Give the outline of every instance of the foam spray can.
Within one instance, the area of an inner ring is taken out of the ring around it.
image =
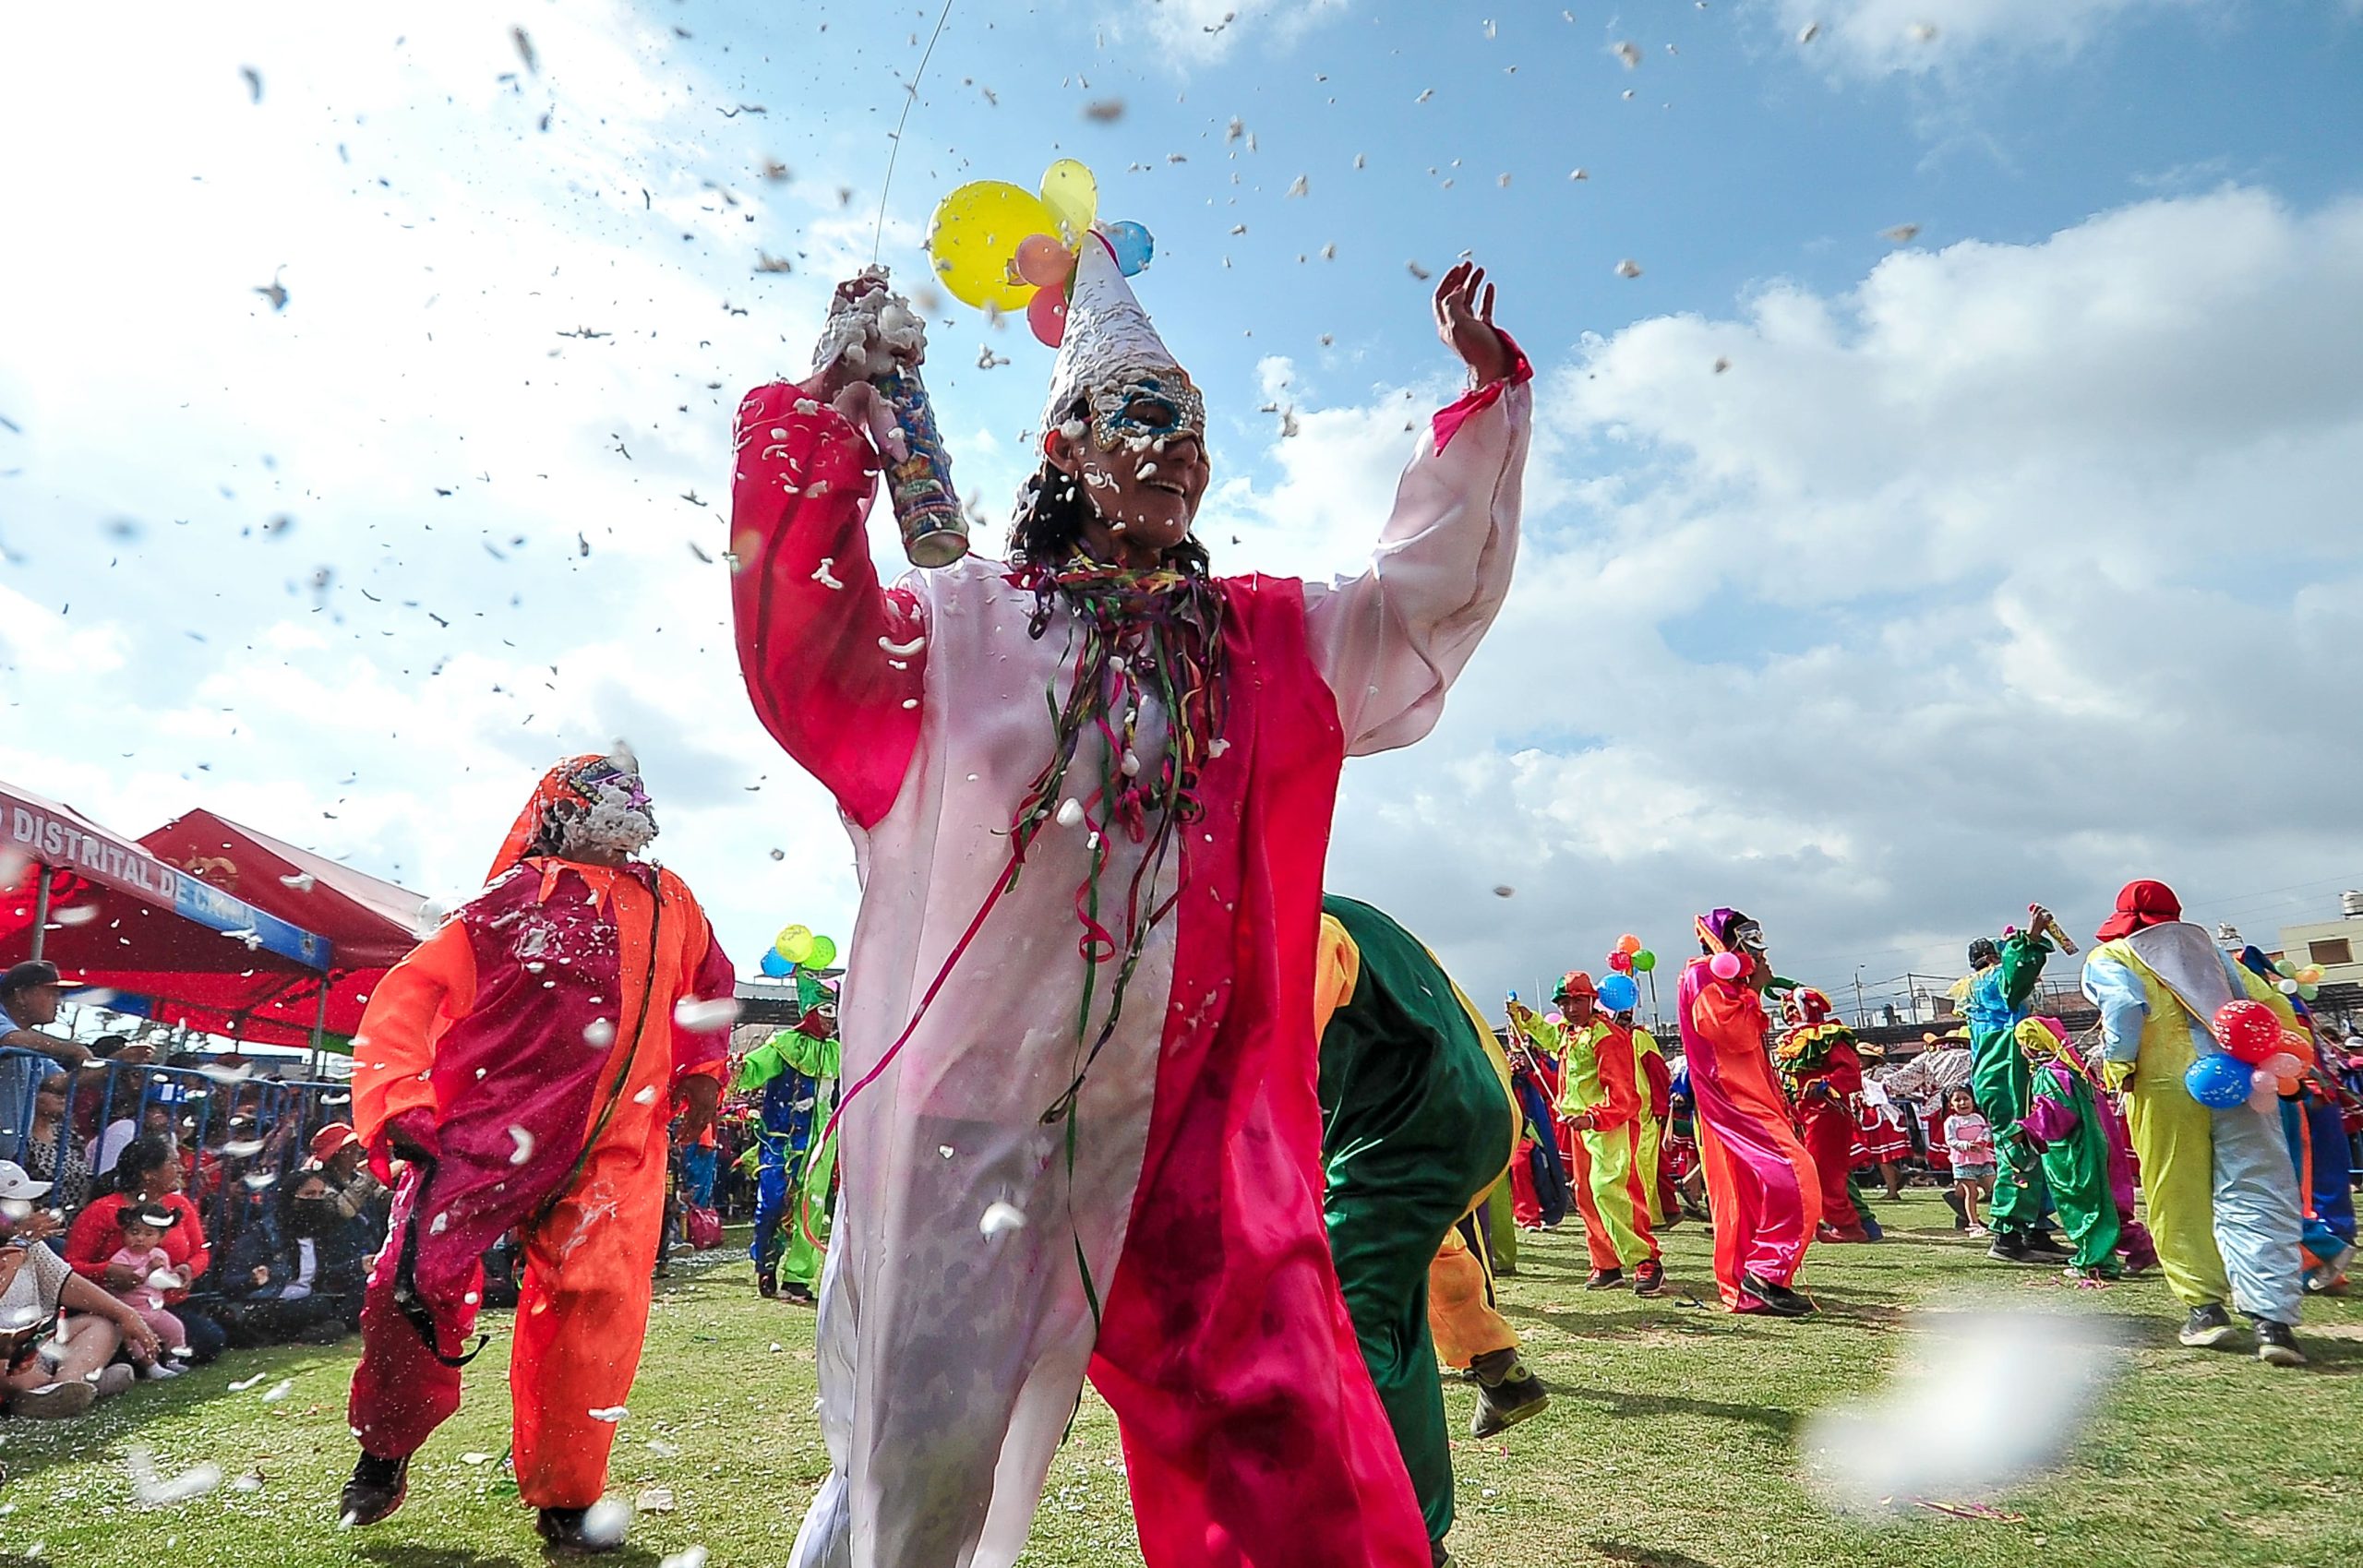
[[[928,395],[915,367],[901,365],[872,380],[902,436],[907,455],[898,461],[889,458],[884,475],[907,558],[920,569],[947,567],[964,557],[969,549],[968,524],[952,484],[950,463]]]

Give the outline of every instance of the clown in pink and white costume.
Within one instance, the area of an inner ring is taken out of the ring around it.
[[[1530,413],[1528,363],[1493,327],[1481,273],[1458,268],[1438,293],[1438,326],[1471,366],[1474,388],[1422,437],[1367,569],[1333,584],[1210,574],[1188,526],[1208,477],[1199,396],[1094,235],[1086,241],[1045,423],[1046,466],[1022,508],[1012,563],[971,557],[882,586],[862,530],[879,466],[860,388],[840,368],[751,392],[739,409],[733,521],[738,648],[751,699],[768,728],[838,798],[865,890],[842,996],[844,1187],[822,1293],[822,1418],[833,1465],[790,1557],[797,1568],[958,1568],[1014,1562],[1087,1372],[1119,1417],[1147,1563],[1426,1568],[1429,1537],[1340,1297],[1324,1232],[1312,982],[1325,845],[1342,760],[1420,739],[1508,592]],[[875,335],[857,346],[876,366],[909,353]]]

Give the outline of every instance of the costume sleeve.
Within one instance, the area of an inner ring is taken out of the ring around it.
[[[1603,1131],[1622,1127],[1637,1116],[1641,1102],[1637,1079],[1637,1065],[1633,1049],[1620,1047],[1613,1029],[1603,1030],[1595,1045],[1609,1047],[1597,1050],[1600,1078],[1604,1099],[1592,1112],[1596,1128]]]
[[[1660,1050],[1653,1047],[1642,1051],[1639,1058],[1639,1065],[1647,1080],[1649,1115],[1663,1119],[1670,1112],[1672,1074]],[[1645,1033],[1637,1032],[1637,1038],[1648,1038]]]
[[[475,961],[465,921],[453,917],[397,964],[375,987],[354,1043],[353,1105],[354,1131],[366,1146],[377,1149],[387,1124],[408,1112],[423,1110],[432,1117],[438,1108],[432,1076],[436,1043],[448,1024],[474,1009],[476,992]]]
[[[724,1082],[727,1077],[730,1033],[727,1028],[700,1031],[681,1027],[677,1019],[672,1031],[673,1060],[671,1085],[677,1093],[683,1079],[704,1075]],[[685,995],[696,1000],[717,1000],[734,996],[736,985],[735,968],[708,925],[704,953]]]
[[[2081,989],[2100,1010],[2105,1059],[2114,1063],[2129,1064],[2136,1060],[2148,1008],[2146,992],[2138,976],[2117,959],[2097,952],[2083,966]]]
[[[1441,712],[1445,693],[1467,663],[1506,597],[1517,550],[1522,477],[1531,425],[1530,365],[1512,343],[1513,371],[1437,414],[1399,482],[1396,501],[1367,569],[1357,578],[1305,586],[1307,624],[1313,659],[1337,700],[1349,754],[1363,755],[1408,746],[1429,732]]]
[[[1830,1047],[1823,1076],[1835,1095],[1841,1098],[1860,1095],[1864,1082],[1859,1053],[1853,1046],[1835,1041]]]
[[[1735,982],[1711,978],[1699,989],[1691,1005],[1692,1025],[1723,1050],[1755,1048],[1763,1010],[1754,991]]]
[[[794,385],[781,382],[749,393],[738,413],[732,511],[733,600],[741,674],[759,717],[781,746],[831,791],[847,815],[866,830],[891,809],[918,746],[924,690],[925,626],[918,597],[906,589],[882,590],[863,526],[874,493],[876,460],[868,439],[834,410],[814,402]]]
[[[2005,1005],[2014,1011],[2023,1005],[2033,993],[2052,948],[2046,940],[2021,931],[2004,940],[1998,982]]]
[[[1325,914],[1321,918],[1313,979],[1315,1035],[1325,1032],[1335,1012],[1349,1001],[1358,983],[1361,962],[1358,946],[1336,917]]]
[[[2020,1124],[2028,1131],[2046,1143],[2058,1142],[2073,1132],[2081,1120],[2081,1115],[2062,1093],[2055,1071],[2047,1069],[2035,1076],[2028,1110]]]

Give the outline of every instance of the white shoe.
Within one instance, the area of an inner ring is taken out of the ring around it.
[[[150,1381],[163,1381],[176,1378],[183,1374],[183,1369],[172,1367],[160,1360],[150,1364],[141,1371],[141,1377]]]

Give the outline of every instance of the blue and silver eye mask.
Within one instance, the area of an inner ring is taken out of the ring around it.
[[[1098,387],[1087,395],[1093,438],[1100,452],[1113,451],[1120,445],[1139,449],[1183,434],[1205,441],[1205,415],[1203,396],[1183,372],[1177,369],[1161,374],[1138,374]]]

